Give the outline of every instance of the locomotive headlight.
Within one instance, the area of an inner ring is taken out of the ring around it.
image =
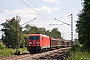
[[[38,46],[39,46],[39,45],[38,44]]]
[[[40,42],[36,42],[36,44],[40,44]]]
[[[32,44],[32,42],[27,43],[30,44]]]
[[[31,46],[30,44],[29,46]]]

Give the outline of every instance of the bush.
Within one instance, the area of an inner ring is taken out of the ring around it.
[[[90,60],[90,50],[87,50],[86,47],[81,44],[77,44],[79,45],[75,45],[71,47],[70,52],[70,57],[67,59],[65,60]]]
[[[80,51],[80,47],[81,49],[80,45],[75,45],[71,47],[70,50],[71,51],[75,51],[73,52],[77,51]]]
[[[0,43],[0,50],[1,50],[5,49],[5,45],[1,42]]]
[[[10,49],[6,48],[2,50],[0,50],[0,57],[5,56],[7,56],[14,55],[15,51],[14,49]]]
[[[72,52],[71,56],[67,59],[65,60],[90,60],[90,53],[86,52]]]
[[[26,47],[24,48],[19,48],[17,52],[16,51],[16,49],[8,48],[6,48],[2,50],[0,50],[0,57],[7,56],[15,55],[16,52],[17,53],[21,54],[25,51],[27,51]]]

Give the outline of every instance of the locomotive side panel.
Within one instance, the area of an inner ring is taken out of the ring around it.
[[[41,36],[40,45],[41,49],[48,48],[50,48],[50,38],[47,36]]]

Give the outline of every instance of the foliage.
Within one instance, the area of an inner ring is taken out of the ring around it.
[[[15,19],[15,18],[10,19],[12,20],[6,20],[6,22],[4,23],[2,23],[2,26],[5,27],[3,28],[7,30],[3,30],[4,34],[2,42],[8,47],[15,48],[19,48],[21,46],[19,45],[25,44],[24,36],[23,38],[22,35],[23,37],[22,29],[19,24],[20,21]]]
[[[6,56],[10,56],[15,54],[16,50],[17,49],[9,49],[7,48],[3,50],[0,50],[0,57]],[[18,49],[20,52],[21,55],[22,53],[28,50],[25,48],[20,48]]]
[[[77,44],[79,45],[72,46],[70,50],[70,57],[66,60],[89,60],[90,58],[90,50],[86,50],[85,47],[81,44]]]
[[[74,44],[75,45],[79,44],[79,43],[78,39],[74,39],[73,45]]]
[[[59,32],[57,28],[53,28],[53,30],[51,30],[51,36],[56,38],[60,38],[61,37],[61,33]]]
[[[5,49],[5,45],[1,42],[0,43],[0,50],[1,50]]]
[[[87,49],[90,48],[90,32],[89,34],[90,30],[90,8],[89,10],[90,4],[90,0],[84,0],[83,5],[83,7],[82,12],[78,15],[79,21],[78,19],[77,23],[76,27],[77,25],[77,29],[79,40],[79,41],[81,44],[85,44],[84,45]]]
[[[21,41],[20,49],[21,48],[22,48],[26,46],[27,44],[28,35],[23,33],[21,37],[23,38]]]
[[[23,48],[16,49],[16,52],[15,50],[14,55],[19,55],[24,53],[27,52],[27,48],[25,47]]]
[[[1,24],[3,27],[2,31],[4,32],[2,39],[2,42],[7,46],[5,47],[14,48],[20,48],[21,46],[21,48],[26,46],[27,42],[27,40],[28,34],[33,33],[38,33],[47,35],[51,37],[60,38],[61,38],[61,34],[58,30],[57,28],[52,28],[54,29],[50,31],[45,29],[44,27],[39,28],[35,26],[30,26],[29,24],[25,26],[25,30],[23,31],[22,32],[22,28],[20,24],[19,25],[20,21],[19,19],[11,18],[13,19],[8,20],[10,19],[6,20],[7,21]]]
[[[57,28],[52,28],[54,29],[50,31],[45,29],[44,27],[39,28],[35,26],[26,25],[25,27],[26,29],[22,32],[26,34],[34,33],[38,33],[47,35],[51,37],[60,38],[61,38],[61,34],[58,30]]]
[[[69,50],[72,51],[80,51],[80,45],[76,45],[72,46],[73,47]],[[77,48],[77,49],[76,50],[76,48]]]
[[[65,60],[90,60],[90,53],[86,52],[72,52],[71,56],[67,59]]]
[[[3,49],[5,50],[0,50],[0,57],[5,56],[9,56],[14,54],[15,52],[15,50],[13,49]]]

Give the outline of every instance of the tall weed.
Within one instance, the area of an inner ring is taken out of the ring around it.
[[[69,50],[71,55],[70,56],[68,59],[65,60],[90,60],[90,54],[89,50],[86,49],[83,45],[79,44],[80,45],[71,46],[73,47]]]

